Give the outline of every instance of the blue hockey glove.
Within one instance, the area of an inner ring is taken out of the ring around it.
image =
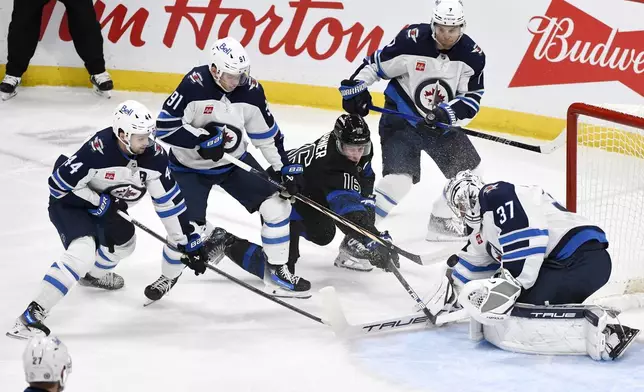
[[[99,200],[99,205],[95,208],[87,210],[90,214],[99,218],[111,218],[111,215],[116,215],[118,210],[127,211],[127,203],[119,199],[114,199],[111,195],[107,194],[101,194]]]
[[[442,136],[447,135],[450,131],[445,129],[437,124],[438,123],[444,124],[449,126],[453,124],[457,121],[455,113],[451,107],[445,103],[441,103],[426,114],[426,115],[422,121],[418,123],[418,128],[436,136]]]
[[[184,254],[181,258],[181,262],[189,268],[193,270],[195,275],[197,276],[204,273],[206,269],[206,263],[208,259],[207,250],[202,245],[202,238],[197,234],[192,234],[188,239],[187,243],[178,245],[177,249]]]
[[[210,133],[209,134],[199,136],[199,147],[197,151],[202,158],[217,161],[223,158],[224,150],[224,136],[221,127],[209,124],[203,128]]]
[[[375,209],[376,203],[376,198],[374,194],[372,194],[370,195],[362,198],[360,202],[360,203],[368,209]]]
[[[344,110],[349,113],[364,116],[368,115],[369,111],[369,107],[372,103],[372,98],[367,88],[368,87],[364,81],[344,79],[341,83],[339,90],[343,98],[342,105]]]
[[[290,164],[282,167],[281,172],[281,176],[282,184],[286,189],[287,194],[281,195],[285,198],[290,199],[294,195],[300,193],[304,188],[305,184],[303,174],[304,169],[302,165],[298,164]]]

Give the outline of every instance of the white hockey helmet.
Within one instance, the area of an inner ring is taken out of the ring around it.
[[[29,383],[43,382],[60,383],[61,391],[64,389],[68,376],[72,370],[72,359],[65,344],[60,341],[57,337],[51,336],[36,336],[29,341],[23,354],[23,364],[26,380]]]
[[[211,64],[210,71],[216,83],[226,92],[232,92],[237,86],[244,85],[248,82],[250,75],[250,60],[244,47],[235,39],[231,37],[227,37],[215,41],[211,49]]]
[[[128,100],[119,104],[116,108],[113,115],[113,122],[112,126],[114,134],[119,138],[119,132],[124,132],[125,139],[121,138],[119,139],[126,145],[127,149],[130,154],[137,154],[131,148],[131,139],[132,135],[148,135],[148,146],[154,143],[153,139],[155,135],[156,129],[155,121],[150,112],[143,104],[133,100]]]
[[[480,177],[474,174],[470,170],[458,172],[455,177],[448,181],[443,191],[444,196],[450,209],[470,227],[476,229],[480,227],[481,217],[480,211],[479,194],[484,185]]]
[[[436,0],[430,25],[431,25],[432,37],[436,40],[435,25],[452,26],[461,26],[459,40],[463,33],[466,25],[463,3],[462,0]]]

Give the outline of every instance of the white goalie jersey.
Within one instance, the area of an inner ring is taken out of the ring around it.
[[[580,215],[568,211],[539,186],[518,186],[503,181],[484,186],[481,190],[479,196],[482,220],[480,230],[472,232],[469,237],[468,243],[458,255],[458,261],[453,270],[456,284],[462,285],[472,280],[489,278],[503,265],[519,282],[524,289],[530,289],[534,284],[543,263],[559,263],[571,256],[579,246],[590,240],[608,243],[605,232]]]

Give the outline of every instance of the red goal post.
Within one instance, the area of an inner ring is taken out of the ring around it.
[[[606,105],[596,106],[583,103],[574,103],[568,108],[567,117],[566,170],[566,206],[568,210],[580,213],[606,231],[609,242],[609,252],[613,261],[613,272],[609,282],[596,297],[641,293],[643,298],[625,307],[644,306],[644,105]]]

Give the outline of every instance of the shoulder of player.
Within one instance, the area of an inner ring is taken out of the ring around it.
[[[214,81],[210,73],[208,65],[203,65],[201,66],[195,67],[184,76],[177,89],[185,98],[198,98],[203,95],[208,96],[210,95],[214,87]]]
[[[481,208],[481,213],[488,211],[492,211],[509,201],[517,198],[514,184],[502,181],[488,184],[483,186],[479,194],[479,200]]]
[[[137,157],[137,161],[140,167],[146,169],[161,172],[165,171],[169,163],[168,156],[164,148],[160,144],[155,142],[154,144],[150,146],[141,154]]]
[[[118,144],[111,127],[107,127],[88,138],[78,150],[75,155],[80,158],[81,157],[86,160],[95,161],[108,161],[115,151],[118,153]]]
[[[259,107],[266,106],[266,99],[265,92],[261,83],[255,79],[251,77],[245,85],[237,87],[229,96],[230,102],[239,103],[246,103],[255,106]]]
[[[485,65],[485,54],[481,48],[471,37],[464,33],[461,38],[451,51],[450,55],[450,59],[454,61],[462,61],[476,71],[479,71],[483,69]]]
[[[394,41],[389,45],[396,48],[394,49],[401,54],[419,55],[430,56],[435,56],[437,52],[433,41],[431,29],[429,24],[412,24],[401,30]],[[428,45],[429,42],[432,45]]]

